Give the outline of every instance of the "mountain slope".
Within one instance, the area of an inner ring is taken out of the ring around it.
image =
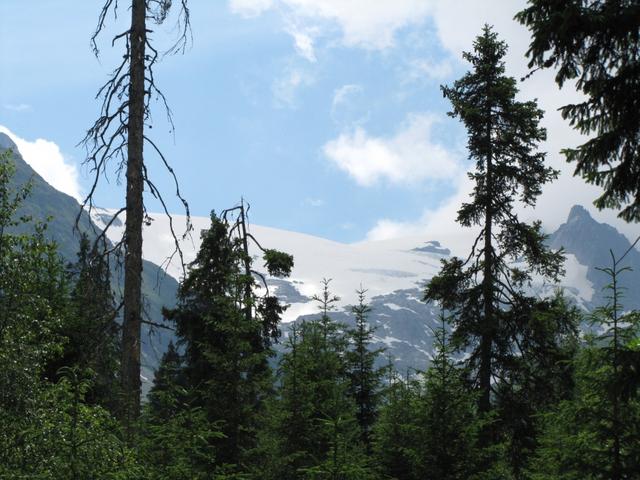
[[[318,314],[318,307],[312,300],[313,295],[321,292],[321,282],[323,278],[331,279],[330,289],[342,299],[333,315],[336,319],[348,323],[352,322],[349,306],[356,302],[356,289],[365,288],[372,307],[369,322],[376,327],[376,345],[386,347],[400,370],[425,367],[432,354],[433,329],[439,325],[437,308],[422,301],[423,286],[440,268],[440,260],[451,255],[446,243],[459,244],[461,239],[451,238],[425,241],[424,237],[414,236],[391,240],[344,244],[313,236],[261,226],[252,225],[249,230],[265,248],[276,248],[294,255],[295,264],[291,277],[285,280],[269,278],[269,285],[281,299],[291,305],[284,316],[285,334],[289,323]],[[535,281],[531,287],[532,293],[541,296],[549,295],[559,287],[580,306],[586,309],[592,308],[598,301],[600,284],[596,284],[590,277],[595,268],[588,261],[595,261],[579,248],[583,242],[573,236],[582,235],[582,229],[589,229],[592,219],[588,215],[569,219],[571,230],[563,226],[552,237],[554,247],[564,244],[567,252],[566,275],[558,285]],[[163,262],[173,247],[173,239],[169,236],[167,219],[162,215],[152,215],[155,219],[144,230],[144,257],[157,263]],[[207,217],[192,217],[195,230],[192,238],[182,242],[186,262],[193,260],[200,242],[198,233],[210,225]],[[168,273],[179,279],[183,272],[175,262],[168,266]],[[114,239],[122,235],[122,227],[111,231]],[[101,221],[109,219],[109,211],[103,211]],[[179,224],[184,221],[184,217],[175,216],[173,221]],[[589,235],[600,236],[596,230]]]
[[[386,347],[400,371],[425,367],[433,352],[432,328],[438,327],[438,309],[421,301],[425,283],[440,269],[440,260],[451,255],[448,246],[462,244],[459,237],[446,238],[433,231],[432,241],[418,236],[383,241],[344,244],[309,235],[266,227],[251,225],[250,230],[264,247],[280,249],[294,255],[295,265],[291,278],[285,280],[269,278],[269,288],[290,306],[284,317],[284,335],[290,323],[317,315],[318,307],[312,300],[313,295],[321,292],[322,278],[331,279],[330,289],[342,299],[333,315],[338,320],[351,324],[350,306],[356,302],[356,289],[365,288],[372,307],[369,321],[376,329],[376,345]],[[549,295],[560,286],[580,307],[589,310],[604,302],[603,288],[608,282],[607,276],[596,268],[610,265],[610,248],[618,257],[630,247],[629,241],[612,227],[594,221],[583,207],[575,206],[564,224],[549,237],[549,245],[554,248],[564,247],[567,254],[566,274],[558,285],[535,281],[531,287],[531,293],[541,296]],[[163,273],[157,265],[163,265],[174,247],[166,216],[158,214],[144,230],[144,281],[149,317],[156,322],[161,322],[160,308],[163,304],[169,306],[175,302],[177,282],[183,275],[182,267],[175,260],[167,266],[168,275],[156,286]],[[41,220],[52,214],[49,233],[59,244],[66,259],[74,260],[77,242],[73,227],[79,206],[74,199],[53,189],[28,166],[19,155],[15,155],[18,172],[16,183],[22,183],[32,177],[34,193],[25,206],[25,212]],[[640,252],[634,249],[626,257],[624,264],[633,267],[634,271],[623,274],[622,284],[627,287],[625,307],[640,308]],[[151,341],[145,328],[143,351],[145,367],[144,374],[148,379],[171,334],[163,330]],[[200,243],[199,232],[209,227],[209,217],[193,217],[194,229],[193,237],[181,242],[186,264],[193,260]],[[91,219],[83,212],[81,218],[81,229],[93,230],[90,222],[101,229],[114,213],[108,210],[95,210]],[[108,233],[112,242],[120,239],[124,230],[123,221],[116,221]],[[0,148],[15,147],[7,137],[0,133]],[[173,216],[177,229],[185,220],[183,216]],[[116,275],[116,290],[120,289],[122,278]]]
[[[599,268],[611,267],[612,263],[611,252],[619,259],[624,253],[629,251],[620,265],[633,269],[620,274],[620,285],[626,290],[623,303],[626,309],[640,309],[640,252],[634,248],[630,250],[631,244],[627,238],[609,225],[595,221],[582,206],[576,205],[571,210],[566,223],[562,224],[549,238],[549,245],[554,249],[564,248],[566,252],[573,254],[580,264],[587,266],[587,272],[586,277],[593,286],[594,294],[587,304],[587,308],[591,309],[606,302],[606,295],[605,286],[611,282],[608,275]]]

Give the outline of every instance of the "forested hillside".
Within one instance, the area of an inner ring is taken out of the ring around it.
[[[551,235],[531,214],[561,173],[548,159],[543,108],[520,87],[539,71],[553,69],[557,86],[575,90],[580,100],[560,107],[563,119],[582,136],[561,152],[579,177],[599,190],[594,206],[615,211],[624,223],[640,221],[640,67],[640,5],[633,1],[530,1],[515,17],[530,34],[528,75],[517,80],[507,68],[508,46],[494,27],[485,24],[463,54],[465,72],[439,87],[451,117],[465,133],[465,172],[470,187],[454,214],[457,231],[468,232],[469,243],[459,252],[428,238],[415,243],[372,242],[350,245],[249,225],[249,206],[245,200],[196,222],[198,241],[178,282],[142,257],[145,227],[160,239],[149,242],[151,257],[161,262],[165,240],[182,259],[185,237],[177,233],[151,159],[163,170],[190,227],[190,210],[175,169],[151,135],[154,104],[161,105],[173,134],[173,115],[157,82],[157,63],[168,54],[188,53],[192,2],[159,0],[102,1],[91,45],[98,56],[97,39],[126,16],[126,29],[112,38],[123,54],[99,93],[100,112],[85,136],[86,165],[94,181],[82,205],[51,187],[24,162],[11,140],[0,133],[0,479],[259,480],[631,480],[640,478],[640,321],[638,293],[639,237],[632,242],[608,225],[596,222],[583,207],[574,206],[566,222]],[[124,198],[114,198],[115,210],[94,209],[95,192],[113,169],[123,181]],[[162,52],[154,34],[172,14],[177,16],[174,41]],[[291,24],[298,50],[315,64],[312,35]],[[154,230],[148,208],[150,199],[166,211],[168,230]],[[307,289],[309,270],[332,268],[337,278],[315,279],[320,288]],[[270,1],[239,5],[251,19],[272,6]],[[377,282],[351,286],[345,303],[344,285],[359,275]],[[353,135],[374,150],[381,146],[355,126]],[[289,252],[296,240],[308,253]],[[237,169],[245,180],[254,172]]]
[[[81,233],[86,234],[90,242],[94,241],[102,230],[91,221],[89,215],[83,210],[75,199],[56,190],[42,179],[22,158],[16,146],[7,135],[0,133],[0,152],[6,153],[10,150],[9,159],[15,166],[15,175],[7,180],[9,187],[18,192],[22,186],[30,185],[29,193],[14,214],[15,219],[24,216],[30,217],[30,221],[8,226],[5,232],[21,234],[33,234],[35,225],[39,222],[46,224],[43,234],[47,240],[53,242],[64,263],[76,261],[80,246]],[[146,308],[146,315],[149,321],[159,325],[163,325],[162,307],[174,305],[177,291],[177,281],[172,277],[167,275],[154,263],[145,261],[143,271],[143,286]],[[169,330],[162,328],[154,328],[149,324],[144,324],[142,337],[144,361],[142,371],[147,389],[163,353],[166,349],[172,335]],[[109,264],[116,304],[120,303],[122,298],[123,278],[121,259],[113,258]]]

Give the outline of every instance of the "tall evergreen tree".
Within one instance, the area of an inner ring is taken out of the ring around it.
[[[537,143],[545,139],[545,130],[538,125],[543,114],[534,101],[522,102],[516,100],[517,89],[515,79],[506,76],[503,58],[508,46],[486,25],[482,34],[475,40],[473,52],[463,54],[473,68],[451,87],[442,87],[444,96],[451,101],[453,109],[450,115],[460,118],[467,128],[469,154],[476,167],[469,175],[475,184],[470,203],[462,204],[457,220],[463,227],[480,226],[481,230],[467,259],[452,258],[444,261],[441,272],[432,279],[426,290],[426,299],[440,301],[443,307],[453,313],[454,341],[459,348],[473,351],[468,361],[478,386],[480,411],[485,414],[491,410],[492,384],[507,366],[505,358],[517,355],[515,338],[523,332],[514,325],[515,311],[522,318],[526,304],[522,290],[534,272],[555,279],[561,270],[562,254],[549,251],[544,244],[544,236],[539,222],[529,225],[519,220],[514,208],[516,200],[532,207],[544,184],[556,177],[557,173],[544,165],[545,154],[536,150]],[[518,259],[525,260],[515,265],[507,263]]]
[[[178,307],[165,313],[167,318],[175,322],[180,345],[184,348],[184,371],[186,386],[192,397],[188,404],[204,409],[211,424],[219,423],[223,437],[215,441],[217,461],[219,465],[238,466],[246,457],[248,451],[255,447],[256,431],[264,400],[272,389],[272,376],[267,362],[271,354],[270,343],[278,335],[277,322],[283,307],[270,296],[257,297],[254,293],[248,300],[245,294],[248,282],[253,293],[255,284],[254,276],[247,276],[245,270],[246,255],[241,237],[234,236],[228,223],[212,213],[210,229],[202,232],[201,247],[184,280],[180,286]],[[274,274],[287,275],[292,265],[291,257],[279,252],[276,270],[268,261],[272,258],[265,254],[266,269]],[[247,307],[253,311],[252,315],[247,315]]]
[[[530,67],[543,68],[556,68],[556,82],[561,87],[567,82],[575,83],[575,88],[584,95],[584,100],[561,107],[562,116],[579,132],[589,136],[589,140],[579,146],[563,150],[568,162],[575,162],[575,175],[581,175],[587,182],[603,187],[604,193],[595,200],[596,207],[621,209],[619,216],[627,221],[640,221],[640,188],[636,180],[640,173],[640,114],[640,59],[637,54],[640,47],[640,6],[636,0],[529,0],[528,6],[516,15],[517,19],[530,29],[533,37],[527,52]]]

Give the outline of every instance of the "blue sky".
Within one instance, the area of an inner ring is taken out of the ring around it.
[[[527,32],[511,19],[523,2],[508,0],[459,0],[190,0],[193,42],[184,54],[164,58],[155,75],[172,108],[176,131],[170,134],[160,103],[155,106],[152,136],[171,160],[194,216],[234,205],[242,195],[252,204],[252,222],[347,242],[383,238],[454,227],[452,217],[470,187],[465,180],[465,133],[459,122],[446,116],[447,106],[438,85],[451,82],[467,71],[460,52],[468,49],[484,22],[491,23],[512,48],[507,59],[509,72],[518,78],[526,72]],[[100,38],[101,55],[98,62],[88,46],[102,0],[2,0],[0,7],[0,125],[22,139],[40,173],[78,197],[87,192],[90,176],[81,163],[86,153],[78,144],[98,113],[99,103],[93,98],[117,61],[122,47],[110,47],[110,37],[125,26],[127,12],[121,0],[120,16]],[[538,97],[547,115],[549,161],[564,172],[560,183],[546,190],[537,211],[528,213],[545,221],[551,229],[561,223],[573,203],[587,204],[598,192],[573,178],[557,152],[579,140],[554,111],[567,97],[567,91],[558,92],[549,74],[541,74],[522,86],[522,98]],[[124,193],[114,172],[100,187],[96,200],[103,207],[120,207]],[[180,213],[180,204],[173,198],[170,180],[152,156],[147,159],[158,186],[164,190],[171,210]],[[156,45],[166,47],[173,37],[174,15],[161,27],[153,26]],[[613,221],[613,214],[595,214],[602,220]],[[160,206],[149,199],[149,210],[158,211]]]

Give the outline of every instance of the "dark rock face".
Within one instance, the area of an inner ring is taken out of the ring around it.
[[[442,247],[439,241],[430,241],[425,243],[425,245],[420,247],[414,248],[413,251],[419,252],[439,254],[445,256],[449,256],[451,253],[450,249]]]
[[[621,265],[633,269],[621,274],[619,279],[622,286],[627,289],[624,296],[624,305],[626,309],[640,308],[640,253],[635,249],[629,250],[631,244],[627,238],[610,225],[597,222],[590,215],[584,207],[576,205],[571,209],[567,222],[561,225],[549,238],[549,245],[553,248],[564,248],[567,253],[574,254],[579,263],[588,267],[587,278],[594,286],[594,295],[590,307],[606,304],[606,292],[603,290],[610,281],[609,276],[598,268],[611,267],[612,262],[611,252],[618,258],[628,252]]]

